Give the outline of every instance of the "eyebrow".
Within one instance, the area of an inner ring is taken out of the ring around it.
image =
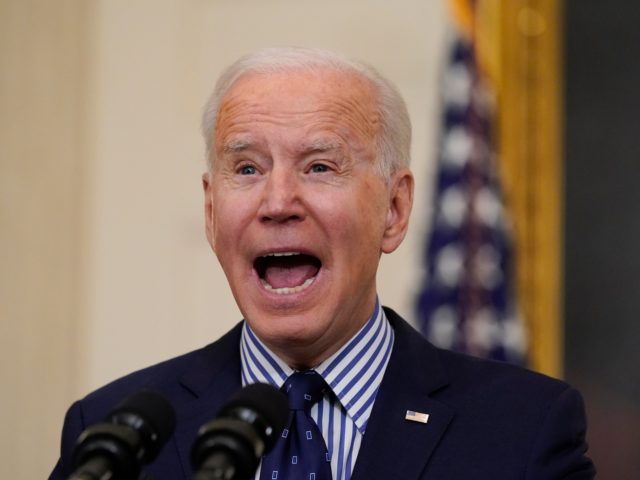
[[[242,139],[235,139],[237,140],[232,140],[228,142],[223,145],[223,153],[227,154],[232,153],[237,153],[245,150],[249,148],[253,145],[253,141]]]
[[[314,153],[318,152],[320,153],[333,150],[340,150],[342,147],[342,143],[334,140],[319,139],[309,143],[310,144],[305,145],[305,150],[310,153]]]
[[[307,153],[321,153],[329,151],[338,150],[342,150],[342,143],[334,140],[322,139],[318,139],[303,145],[303,150]],[[223,145],[223,153],[230,154],[238,153],[246,150],[254,146],[255,144],[251,139],[233,139]]]

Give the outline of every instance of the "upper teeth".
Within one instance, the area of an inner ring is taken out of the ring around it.
[[[262,256],[264,257],[278,257],[289,256],[300,255],[300,252],[278,252],[276,253],[269,253],[265,255]]]

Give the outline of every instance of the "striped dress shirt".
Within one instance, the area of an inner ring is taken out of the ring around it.
[[[388,363],[394,340],[394,333],[377,299],[374,313],[364,326],[337,352],[314,369],[322,376],[331,389],[320,402],[313,406],[310,413],[322,433],[331,459],[331,469],[334,480],[350,480],[353,469],[380,384]],[[241,338],[241,373],[243,386],[257,382],[268,383],[280,388],[294,370],[281,360],[260,341],[245,321]],[[259,479],[260,466],[254,478]]]

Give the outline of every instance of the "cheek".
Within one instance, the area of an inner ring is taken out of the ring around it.
[[[360,193],[357,197],[358,200],[357,205],[358,216],[364,224],[363,228],[365,228],[371,237],[377,239],[381,239],[385,226],[387,217],[388,209],[387,195],[386,190],[381,187],[378,182],[370,182],[365,185]]]
[[[236,198],[239,196],[229,192],[217,192],[214,198],[214,205],[212,219],[212,231],[215,245],[214,249],[219,256],[227,252],[232,252],[237,245],[242,233],[245,229],[250,217],[250,203],[244,198]]]
[[[352,195],[348,196],[335,196],[329,209],[324,213],[326,230],[329,236],[335,240],[335,246],[348,250],[350,258],[354,261],[359,258],[369,258],[379,254],[383,235],[386,216],[386,210],[382,202],[376,200],[376,195]]]

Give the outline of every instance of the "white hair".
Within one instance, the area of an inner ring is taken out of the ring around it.
[[[202,121],[202,132],[205,140],[207,164],[211,172],[215,161],[214,141],[217,116],[224,96],[229,92],[239,78],[248,74],[258,74],[279,73],[295,71],[315,71],[330,70],[355,74],[367,80],[374,89],[378,111],[381,117],[381,128],[376,139],[377,147],[377,167],[382,177],[388,180],[395,171],[409,166],[410,159],[411,125],[406,106],[396,87],[373,68],[361,62],[352,60],[330,51],[309,48],[288,47],[263,49],[240,58],[223,72],[216,83],[213,92],[205,105]]]

